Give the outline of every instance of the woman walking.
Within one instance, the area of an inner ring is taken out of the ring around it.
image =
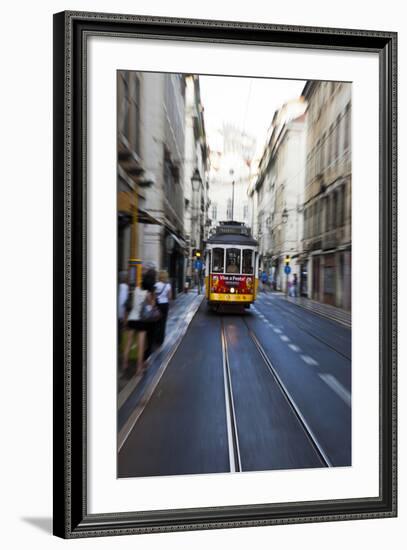
[[[145,364],[144,359],[146,347],[146,336],[147,332],[150,328],[151,322],[143,319],[143,311],[146,308],[153,308],[155,304],[154,288],[155,274],[153,278],[152,273],[148,272],[143,275],[141,287],[136,287],[134,290],[131,308],[127,318],[127,339],[124,351],[123,364],[124,373],[128,376],[131,374],[129,368],[129,356],[133,340],[135,333],[137,336],[137,365],[136,374],[141,374],[145,369]]]
[[[159,272],[159,281],[155,285],[155,293],[157,306],[161,313],[161,317],[158,322],[157,325],[156,342],[159,347],[163,344],[165,337],[165,330],[169,307],[169,301],[172,300],[172,291],[170,283],[168,281],[168,275],[167,271],[163,270]]]

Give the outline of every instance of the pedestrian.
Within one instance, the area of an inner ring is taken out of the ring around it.
[[[234,274],[235,273],[239,273],[239,266],[237,265],[234,257],[231,257],[226,269],[226,273],[230,273]]]
[[[194,264],[194,268],[195,272],[196,282],[198,289],[198,294],[201,294],[202,284],[202,273],[203,263],[199,256],[195,261]]]
[[[129,356],[135,334],[136,335],[137,351],[137,363],[136,374],[142,374],[146,368],[145,361],[145,357],[147,333],[156,321],[150,314],[153,310],[155,306],[155,296],[154,291],[155,277],[155,273],[150,270],[148,270],[143,273],[141,287],[136,286],[133,293],[126,324],[127,328],[127,339],[124,351],[123,362],[123,370],[127,377],[131,375],[129,364]]]
[[[157,274],[155,266],[153,263],[146,263],[143,269],[143,273],[142,277],[144,288],[150,292],[155,295],[155,286],[157,278]],[[155,343],[155,337],[157,322],[149,322],[147,326],[144,356],[145,361],[150,356],[154,349]],[[154,303],[156,304],[156,300]]]
[[[294,297],[297,297],[298,295],[298,281],[297,274],[295,274],[293,275],[292,288],[292,292]]]
[[[268,282],[268,278],[267,273],[266,271],[263,271],[262,276],[262,280],[263,290],[266,291],[266,286]]]
[[[272,273],[271,272],[268,278],[268,282],[269,290],[271,291],[275,290],[275,283],[274,278]]]
[[[159,279],[155,286],[155,293],[157,306],[161,313],[161,317],[157,323],[156,329],[155,342],[159,347],[163,344],[165,337],[166,322],[168,317],[169,303],[172,298],[172,289],[170,284],[168,281],[168,272],[162,269],[159,273]]]
[[[126,271],[121,271],[119,274],[119,281],[118,304],[118,323],[119,335],[125,321],[126,313],[126,306],[129,296],[129,286],[127,282],[128,280],[128,275]]]

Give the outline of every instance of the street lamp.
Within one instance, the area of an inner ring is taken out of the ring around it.
[[[198,169],[196,167],[191,178],[192,185],[193,189],[195,192],[198,191],[200,186],[202,182],[202,178],[201,177]]]
[[[231,215],[231,219],[233,222],[234,214],[234,189],[235,183],[234,179],[232,179],[232,203]],[[229,173],[231,176],[233,178],[234,173],[234,169],[230,169]]]

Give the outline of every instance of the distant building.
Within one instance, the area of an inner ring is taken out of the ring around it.
[[[310,298],[349,310],[351,309],[351,118],[351,83],[308,81],[304,87],[303,94],[308,103],[307,167],[304,200],[304,230],[302,264],[307,273],[307,293]]]
[[[224,125],[219,132],[217,145],[212,145],[210,153],[209,196],[210,203],[208,213],[212,232],[220,221],[233,220],[249,224],[249,202],[248,191],[252,175],[252,160],[255,148],[255,140],[232,125]]]

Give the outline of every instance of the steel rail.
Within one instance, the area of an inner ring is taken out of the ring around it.
[[[247,328],[250,337],[254,343],[268,370],[275,381],[296,417],[299,422],[312,446],[316,452],[324,466],[329,467],[333,466],[328,456],[319,442],[316,436],[301,412],[287,388],[281,379],[265,351],[254,333],[248,325],[246,320],[242,319]]]
[[[228,353],[228,349],[226,332],[224,327],[223,318],[221,321],[221,334],[222,356],[224,380],[225,400],[226,416],[228,440],[230,472],[242,472],[242,467],[236,417],[234,402]]]

